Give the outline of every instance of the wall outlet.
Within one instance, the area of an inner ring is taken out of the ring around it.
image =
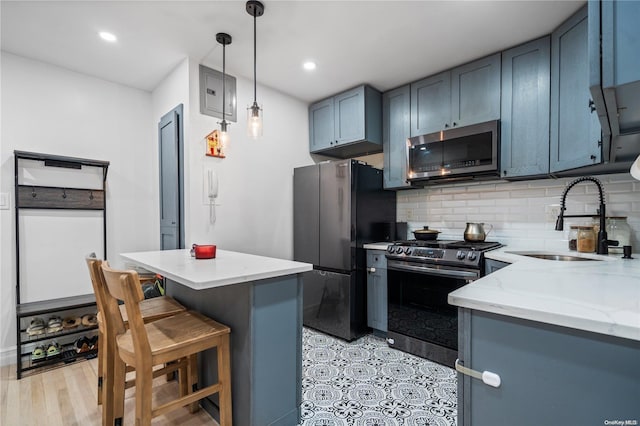
[[[406,218],[408,222],[414,218],[414,214],[413,209],[407,209],[406,212]]]
[[[553,204],[549,205],[545,205],[545,211],[546,221],[554,223],[559,215],[560,213],[560,205],[558,204]]]
[[[9,205],[9,194],[7,193],[0,193],[0,210],[8,210],[10,206]]]

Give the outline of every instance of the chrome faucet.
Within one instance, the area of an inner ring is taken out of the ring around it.
[[[561,201],[560,212],[556,222],[555,229],[557,231],[563,231],[564,217],[591,217],[594,215],[564,215],[567,194],[576,184],[587,181],[591,181],[597,186],[599,193],[599,198],[600,204],[597,213],[599,216],[600,227],[597,238],[597,247],[596,249],[598,254],[608,254],[608,243],[609,245],[606,229],[606,221],[605,200],[603,187],[601,181],[593,177],[588,176],[578,178],[571,182],[565,189],[562,195]]]

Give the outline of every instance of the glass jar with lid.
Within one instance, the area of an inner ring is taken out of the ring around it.
[[[577,233],[577,251],[585,253],[592,253],[596,251],[596,234],[593,226],[578,226]]]
[[[623,246],[630,245],[631,233],[631,229],[627,222],[627,218],[623,216],[613,216],[607,218],[606,227],[608,241],[609,240],[619,241],[617,246],[609,246],[609,253],[623,253]]]
[[[568,244],[569,250],[574,251],[578,250],[577,249],[577,240],[578,230],[579,226],[575,225],[571,225],[568,237]]]

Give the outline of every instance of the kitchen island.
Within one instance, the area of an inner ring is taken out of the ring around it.
[[[217,250],[216,259],[195,259],[187,249],[120,254],[124,260],[166,277],[166,292],[188,308],[199,312],[231,327],[231,352],[233,411],[233,422],[237,425],[259,426],[266,425],[293,425],[300,423],[302,347],[302,273],[313,269],[311,264],[221,250]],[[200,379],[203,387],[216,382],[216,351],[212,350],[199,358]],[[202,401],[204,407],[217,419],[217,395]]]
[[[552,424],[638,424],[640,420],[640,369],[636,366],[640,355],[640,259],[622,260],[620,255],[603,256],[571,252],[559,253],[594,259],[586,261],[560,261],[537,259],[514,254],[508,247],[486,253],[486,258],[512,264],[449,294],[449,303],[459,307],[459,361],[466,367],[480,372],[487,371],[498,374],[501,379],[500,387],[492,387],[467,375],[458,374],[458,425],[509,424],[529,425]]]

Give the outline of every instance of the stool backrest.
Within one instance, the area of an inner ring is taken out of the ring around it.
[[[115,336],[122,333],[126,330],[122,316],[119,309],[117,300],[111,295],[105,281],[101,266],[103,261],[95,257],[95,253],[85,257],[86,262],[89,269],[91,280],[98,309],[101,314],[103,325],[107,330],[109,336]]]
[[[136,357],[151,358],[151,352],[149,342],[139,304],[144,298],[144,296],[137,271],[130,270],[117,270],[110,267],[107,261],[103,261],[101,267],[108,292],[116,299],[124,301],[125,307],[127,312],[129,328],[131,331],[134,344]]]

